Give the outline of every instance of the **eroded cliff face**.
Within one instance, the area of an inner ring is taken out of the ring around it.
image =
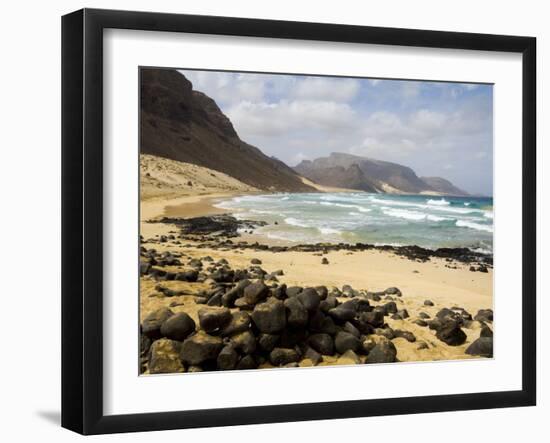
[[[258,189],[269,191],[298,192],[316,192],[313,188],[304,184],[298,174],[283,163],[264,154],[257,148],[241,140],[231,122],[223,113],[212,98],[198,91],[194,91],[191,82],[175,69],[141,69],[140,90],[140,152],[183,162],[194,164],[222,172]]]

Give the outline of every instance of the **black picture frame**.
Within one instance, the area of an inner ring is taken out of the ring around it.
[[[62,426],[82,434],[95,434],[342,418],[526,406],[536,405],[536,80],[536,38],[527,37],[432,31],[205,16],[84,9],[63,16],[62,24]],[[105,416],[103,410],[103,301],[102,297],[103,145],[103,31],[108,28],[307,40],[508,52],[522,54],[523,76],[522,121],[523,184],[522,331],[522,390],[512,391],[298,404]]]

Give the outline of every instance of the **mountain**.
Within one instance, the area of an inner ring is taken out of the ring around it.
[[[149,154],[181,162],[194,164],[226,174],[250,186],[267,191],[298,192],[316,192],[313,188],[305,184],[293,169],[276,159],[268,157],[257,148],[241,140],[230,121],[211,98],[201,92],[193,90],[191,82],[175,69],[146,69],[140,70],[140,150],[141,154]]]
[[[323,185],[336,186],[335,182],[341,187],[363,190],[370,192],[407,193],[413,194],[424,193],[455,195],[467,195],[467,193],[457,188],[448,181],[438,177],[430,177],[425,180],[417,176],[411,168],[394,163],[343,153],[332,153],[327,157],[318,158],[312,161],[304,160],[294,168],[296,172],[313,181]]]
[[[421,180],[428,184],[431,188],[441,193],[446,195],[461,196],[467,196],[468,194],[467,192],[459,188],[454,185],[449,181],[443,178],[439,177],[421,177]]]
[[[316,183],[326,186],[354,189],[370,192],[377,192],[377,188],[365,175],[357,164],[353,164],[348,167],[340,166],[329,166],[321,168],[317,168],[313,162],[307,160],[300,163],[295,169],[299,174]]]

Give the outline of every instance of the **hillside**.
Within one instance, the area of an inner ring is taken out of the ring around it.
[[[241,193],[259,192],[257,189],[241,182],[223,173],[189,163],[185,163],[151,155],[140,154],[140,192],[142,200],[147,200],[152,198],[161,197],[165,198],[198,195],[210,193]]]
[[[295,172],[283,163],[264,154],[257,148],[246,143],[240,139],[231,122],[221,111],[213,99],[198,91],[194,91],[191,82],[176,70],[164,69],[141,69],[140,121],[140,152],[178,161],[197,165],[224,173],[247,185],[266,191],[301,192],[315,192],[315,189],[305,184]]]
[[[439,177],[422,177],[420,178],[432,188],[446,195],[461,196],[465,196],[469,194],[454,185],[449,181],[443,178]]]
[[[344,187],[372,192],[403,193],[427,193],[454,195],[468,195],[465,191],[460,190],[447,180],[437,177],[430,177],[425,180],[419,177],[411,168],[391,162],[382,161],[343,153],[332,153],[327,157],[318,158],[312,161],[304,160],[294,168],[296,172],[313,181],[323,185]]]

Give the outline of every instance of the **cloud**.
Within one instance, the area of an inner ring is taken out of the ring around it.
[[[474,192],[492,193],[492,86],[466,83],[432,82],[374,79],[368,79],[197,71],[181,71],[197,89],[212,97],[231,120],[242,139],[258,147],[266,154],[275,156],[292,166],[305,159],[312,159],[327,155],[331,152],[347,152],[404,164],[411,167],[420,175],[434,176],[439,175],[452,180],[458,186]]]
[[[291,92],[291,96],[298,99],[331,101],[342,102],[347,102],[356,97],[359,91],[360,85],[359,81],[354,79],[340,78],[304,77],[295,82],[295,86]]]
[[[233,122],[240,135],[245,138],[249,136],[279,136],[293,132],[315,131],[328,132],[352,129],[357,123],[356,113],[349,105],[330,101],[295,100],[291,101],[283,100],[277,103],[254,103],[247,101],[241,102],[227,110],[226,113]]]

